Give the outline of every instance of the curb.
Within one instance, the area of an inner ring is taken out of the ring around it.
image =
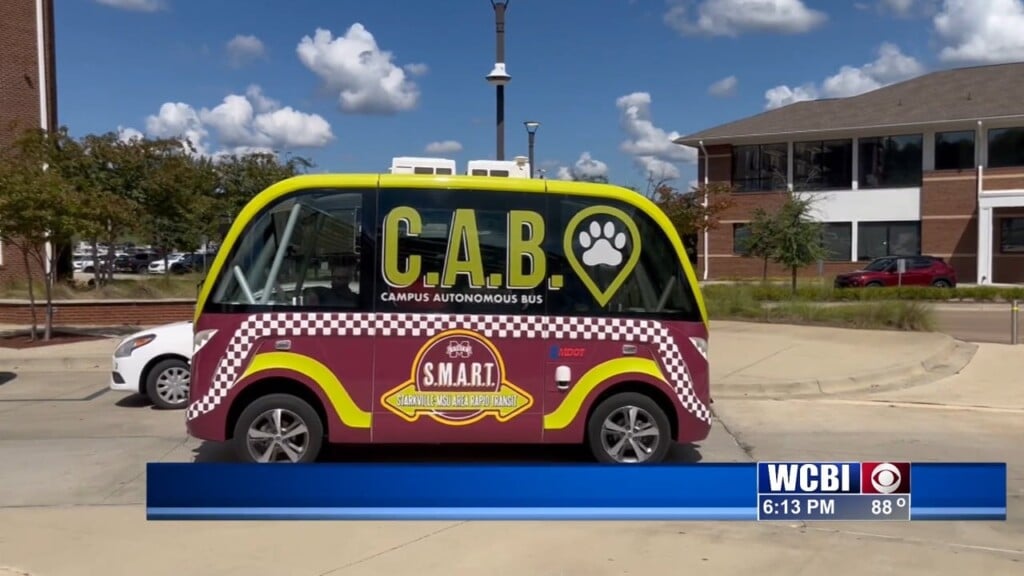
[[[730,399],[745,398],[754,399],[759,398],[768,399],[822,396],[838,396],[895,390],[934,382],[958,373],[971,362],[978,348],[977,344],[960,341],[950,337],[942,347],[922,361],[908,363],[893,368],[843,377],[782,382],[768,382],[752,385],[736,385],[743,390],[715,392],[716,384],[712,382],[712,397]]]
[[[0,371],[17,372],[52,372],[75,371],[111,371],[112,354],[57,358],[48,357],[4,360],[0,358]]]

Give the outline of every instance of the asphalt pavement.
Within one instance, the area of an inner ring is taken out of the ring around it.
[[[943,304],[935,306],[937,321],[937,329],[954,337],[969,342],[1011,344],[1011,306],[1007,304],[976,305],[968,304]],[[1024,312],[1017,312],[1020,329],[1019,343],[1024,343]]]

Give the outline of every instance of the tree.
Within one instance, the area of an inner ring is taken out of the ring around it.
[[[724,183],[713,183],[699,185],[686,192],[682,192],[663,181],[650,184],[648,195],[666,214],[681,236],[685,237],[716,228],[723,212],[733,205],[732,195],[735,187]]]
[[[797,274],[799,269],[823,259],[826,253],[823,241],[821,223],[813,219],[811,213],[814,200],[810,197],[803,197],[791,194],[772,219],[774,221],[772,259],[790,270],[792,291],[795,293],[797,289]]]
[[[299,156],[289,156],[283,163],[275,154],[265,153],[252,153],[243,155],[227,155],[219,157],[214,168],[216,173],[217,183],[214,189],[214,207],[215,213],[211,214],[210,223],[230,222],[252,198],[266,188],[280,181],[304,172],[313,166],[312,160]],[[217,232],[216,227],[209,232]]]
[[[768,263],[773,255],[777,244],[776,233],[776,224],[775,217],[762,208],[756,208],[753,213],[751,221],[748,225],[748,236],[744,239],[742,247],[747,256],[761,258],[763,263],[762,280],[767,281]]]
[[[73,142],[64,128],[52,132],[33,130],[25,131],[0,158],[0,238],[19,249],[23,256],[28,275],[30,308],[32,312],[31,338],[35,340],[38,328],[34,288],[33,260],[42,271],[46,306],[45,317],[44,340],[51,339],[53,323],[53,289],[58,273],[59,251],[54,248],[71,241],[77,228],[81,223],[83,198],[57,167],[64,153],[73,148]]]

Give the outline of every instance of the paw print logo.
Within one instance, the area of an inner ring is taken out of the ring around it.
[[[603,225],[597,219],[590,223],[589,229],[581,230],[578,235],[579,242],[583,249],[582,260],[586,266],[591,267],[602,265],[616,267],[622,264],[624,260],[623,251],[628,240],[625,232],[618,230],[614,222],[610,220],[605,221]]]

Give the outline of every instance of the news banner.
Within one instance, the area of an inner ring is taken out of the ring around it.
[[[888,521],[949,520],[1006,521],[1007,509],[1007,468],[1005,463],[858,462],[775,462],[642,466],[561,465],[551,464],[345,464],[269,465],[148,463],[147,471],[147,518],[151,520],[582,520]]]

